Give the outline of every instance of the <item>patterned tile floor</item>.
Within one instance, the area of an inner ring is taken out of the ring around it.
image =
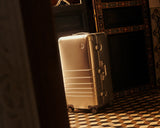
[[[114,106],[106,107],[98,112],[100,113],[94,115],[87,110],[78,110],[73,113],[69,113],[69,117],[70,123],[71,128],[121,128],[160,128],[160,89],[155,89],[157,90],[152,90],[141,93],[128,96],[122,97],[116,99],[115,97],[113,105]]]

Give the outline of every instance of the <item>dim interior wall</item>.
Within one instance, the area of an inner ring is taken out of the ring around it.
[[[150,1],[149,5],[150,3],[150,15],[151,21],[152,31],[153,47],[154,56],[155,66],[156,82],[157,86],[160,86],[160,0],[150,0],[149,3]]]
[[[38,118],[37,110],[35,102],[35,99],[33,91],[33,85],[32,83],[30,70],[28,62],[28,58],[26,50],[24,31],[22,23],[21,11],[20,10],[19,0],[12,0],[14,1],[6,0],[0,0],[0,128],[40,128]]]

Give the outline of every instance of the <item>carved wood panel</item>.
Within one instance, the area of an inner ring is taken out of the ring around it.
[[[160,85],[160,7],[158,8],[151,8],[151,19],[152,29],[153,45],[154,54],[155,66],[156,79],[156,83],[159,87]]]

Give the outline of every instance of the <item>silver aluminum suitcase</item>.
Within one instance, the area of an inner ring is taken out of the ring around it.
[[[113,97],[112,90],[112,83],[110,69],[109,57],[108,46],[105,33],[80,33],[82,34],[77,34],[69,36],[59,38],[59,47],[63,76],[66,98],[69,111],[73,111],[75,109],[73,108],[84,109],[91,109],[92,113],[97,113],[98,108],[103,106],[106,104],[111,104],[112,102]]]

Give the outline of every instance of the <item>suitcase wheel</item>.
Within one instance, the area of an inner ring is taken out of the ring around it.
[[[68,106],[68,112],[74,112],[74,107],[70,106]]]
[[[92,113],[93,114],[99,113],[98,112],[98,106],[88,106],[88,108]]]
[[[92,113],[94,114],[98,113],[98,108],[94,107],[92,107],[91,110]]]

